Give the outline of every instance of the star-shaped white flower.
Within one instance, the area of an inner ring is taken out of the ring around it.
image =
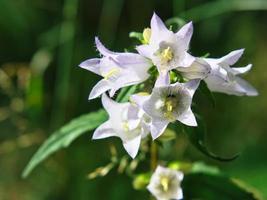
[[[190,41],[192,36],[193,30],[192,22],[185,25],[176,33],[169,30],[167,28],[160,18],[154,13],[154,14],[151,20],[151,34],[144,34],[144,37],[148,44],[141,45],[136,48],[139,53],[144,56],[151,59],[153,63],[158,69],[159,73],[165,73],[172,69],[180,67],[184,68],[190,66],[195,61],[195,57],[194,57],[187,53],[189,46]],[[144,33],[148,32],[146,28]]]
[[[103,79],[98,82],[94,87],[89,95],[89,99],[93,99],[99,96],[104,92],[109,91],[110,96],[113,96],[117,90],[123,87],[140,83],[144,81],[149,77],[148,70],[152,64],[149,60],[142,56],[138,54],[134,53],[118,53],[112,52],[105,48],[99,40],[100,39],[96,38],[95,39],[96,46],[98,50],[103,56],[102,58],[96,58],[87,60],[81,63],[79,66],[103,77]]]
[[[173,84],[169,84],[169,78],[168,74],[165,76],[163,75],[159,77],[152,92],[150,96],[140,96],[136,95],[132,96],[132,99],[135,99],[139,107],[144,110],[147,115],[151,117],[151,134],[153,139],[158,138],[164,131],[170,122],[173,122],[177,120],[186,125],[191,126],[198,126],[194,115],[191,109],[191,105],[193,96],[200,83],[200,79],[195,79],[182,84],[178,82]]]
[[[175,200],[179,200],[183,198],[183,194],[181,186],[181,180],[182,182],[184,176],[182,172],[159,166],[158,166],[151,178],[149,184],[147,188],[153,195],[158,200],[170,200],[174,199]]]
[[[135,158],[138,152],[140,144],[142,138],[148,135],[149,129],[147,126],[146,118],[144,118],[144,113],[134,104],[128,102],[126,103],[118,103],[109,98],[106,94],[102,94],[102,102],[103,106],[108,113],[110,119],[98,127],[95,131],[93,135],[93,139],[100,139],[114,136],[119,137],[122,141],[125,149],[132,158]]]
[[[230,66],[234,65],[239,59],[242,55],[244,51],[244,49],[240,49],[240,50],[233,51],[231,52],[227,55],[221,58],[217,59],[208,58],[204,60],[209,63],[211,67],[211,72],[205,80],[208,86],[211,91],[225,93],[231,95],[236,95],[240,96],[245,95],[250,96],[254,96],[258,95],[258,94],[257,90],[246,81],[239,77],[238,76],[238,75],[246,73],[252,68],[252,65],[250,64],[244,67],[232,68]]]

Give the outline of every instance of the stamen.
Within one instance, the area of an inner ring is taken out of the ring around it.
[[[168,47],[162,51],[160,55],[161,55],[161,60],[164,62],[168,62],[173,59],[173,53],[170,47]]]
[[[120,70],[118,68],[114,68],[112,69],[105,74],[102,74],[102,75],[104,78],[106,80],[115,75],[119,73]]]
[[[127,132],[129,131],[129,123],[127,122],[123,122],[122,125],[124,131]]]
[[[167,192],[169,188],[169,179],[166,177],[162,177],[160,180],[160,184],[162,185],[164,193],[165,192]]]

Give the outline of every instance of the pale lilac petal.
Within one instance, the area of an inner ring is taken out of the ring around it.
[[[124,67],[127,66],[131,66],[131,68],[135,68],[135,66],[144,66],[151,65],[151,62],[143,56],[136,53],[118,53],[118,54],[115,59],[120,65],[120,66]]]
[[[195,117],[194,114],[190,108],[189,109],[177,118],[177,120],[181,122],[186,125],[191,126],[197,126],[197,122]]]
[[[104,108],[108,113],[109,115],[112,119],[116,119],[118,121],[120,120],[122,113],[125,109],[126,108],[128,107],[130,103],[119,103],[113,100],[106,95],[106,93],[105,92],[102,96],[101,101],[102,99],[102,104]],[[112,123],[114,122],[113,120]]]
[[[156,13],[154,13],[151,20],[151,29],[152,35],[155,34],[157,35],[165,31],[165,32],[169,32],[169,31],[162,20],[159,17]]]
[[[164,120],[158,119],[160,120],[154,119],[152,119],[151,129],[151,133],[153,140],[157,139],[162,133],[163,135],[163,133],[167,127],[169,122]]]
[[[187,67],[179,67],[175,69],[180,72],[182,75],[184,77],[191,80],[192,79],[202,79],[206,78],[209,73],[210,73],[211,69],[210,65],[205,61],[203,59],[197,58],[193,64],[191,66]]]
[[[192,22],[190,22],[186,24],[175,34],[185,43],[185,47],[188,48],[193,32],[193,26]]]
[[[188,90],[192,98],[194,94],[200,83],[200,79],[193,79],[195,80],[191,80],[185,83],[183,83],[184,87],[186,87]]]
[[[114,96],[116,92],[119,88],[113,89],[115,88],[111,88],[109,91],[109,93],[108,93],[110,97],[114,97]]]
[[[177,66],[182,67],[189,67],[195,62],[196,58],[197,57],[194,57],[188,53],[186,52],[185,51],[184,57],[177,65]]]
[[[233,72],[234,75],[242,74],[246,73],[251,70],[252,66],[252,64],[250,64],[244,67],[235,68],[231,68]]]
[[[124,140],[123,145],[128,154],[134,159],[136,156],[138,152],[140,146],[141,140],[141,135],[138,135],[138,136],[130,140],[125,141]]]
[[[151,59],[153,56],[153,51],[152,51],[150,46],[148,45],[140,45],[136,47],[137,52],[141,55]]]
[[[113,56],[117,54],[107,49],[101,42],[98,37],[95,37],[95,43],[98,50],[103,56]]]
[[[103,80],[101,80],[95,85],[90,93],[89,98],[89,100],[93,99],[98,97],[105,92],[111,89],[110,84],[109,85],[108,81],[101,79]]]
[[[149,76],[148,70],[149,70],[152,65],[152,61],[151,63],[149,60],[142,56],[138,54],[132,53],[120,53],[117,57],[116,55],[116,60],[123,69],[130,70],[128,71],[132,74],[136,74],[134,75],[140,78],[139,79],[142,81],[146,80]],[[131,77],[131,76],[132,75],[128,76]]]
[[[155,46],[155,45],[157,46],[164,38],[168,38],[175,34],[173,34],[171,31],[169,31],[167,27],[165,25],[163,21],[154,13],[154,14],[151,20],[151,31],[150,46],[156,47]],[[154,54],[154,51],[153,52]]]
[[[131,102],[132,102],[136,104],[141,108],[143,108],[143,106],[144,102],[148,100],[150,97],[150,95],[149,94],[145,95],[141,94],[134,94],[133,96],[132,94],[130,98]]]
[[[101,139],[109,137],[116,136],[116,132],[115,134],[114,129],[112,129],[112,127],[110,123],[110,121],[106,121],[106,122],[99,126],[95,131],[92,138],[92,139],[96,140],[94,139]]]
[[[241,87],[242,87],[245,92],[245,95],[250,96],[257,96],[258,94],[257,90],[249,83],[246,81],[238,77],[237,76],[236,81],[240,86]]]
[[[240,58],[244,52],[244,49],[238,49],[240,50],[236,50],[231,52],[225,56],[219,59],[219,63],[225,63],[231,66],[232,65],[236,63]]]
[[[95,58],[93,59],[89,59],[83,62],[79,65],[80,67],[90,71],[99,75],[101,75],[99,70],[99,66],[100,62],[101,59]]]
[[[156,81],[155,86],[156,87],[166,86],[170,85],[170,78],[169,73],[165,73],[167,74],[160,74]]]

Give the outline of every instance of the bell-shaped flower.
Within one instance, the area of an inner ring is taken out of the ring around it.
[[[143,97],[137,96],[134,97],[138,105],[144,110],[147,115],[151,117],[151,134],[153,139],[158,138],[164,131],[170,122],[173,122],[177,120],[186,125],[191,126],[198,126],[194,115],[191,109],[191,105],[193,96],[200,83],[200,79],[191,80],[185,83],[179,83],[169,84],[169,78],[168,74],[165,76],[159,76],[151,95]]]
[[[128,103],[120,103],[116,102],[111,99],[104,93],[102,96],[102,102],[103,106],[108,113],[109,117],[108,121],[99,126],[95,131],[93,135],[93,139],[100,139],[114,136],[119,137],[122,141],[125,149],[132,158],[134,159],[138,152],[141,140],[144,137],[149,133],[149,129],[146,122],[144,118],[144,114],[135,104],[127,102]]]
[[[98,38],[95,38],[96,47],[100,53],[104,57],[100,58],[95,58],[84,61],[79,66],[103,77],[103,79],[98,82],[94,87],[89,95],[89,99],[93,99],[99,96],[104,92],[109,91],[110,96],[113,96],[117,90],[123,87],[140,83],[146,80],[149,76],[148,71],[152,64],[149,60],[142,56],[138,54],[134,53],[118,53],[112,52],[105,48]]]
[[[240,96],[245,95],[250,96],[254,96],[258,95],[258,94],[257,90],[246,81],[239,77],[238,75],[244,74],[248,72],[252,67],[252,65],[250,64],[244,67],[231,68],[231,66],[235,64],[239,59],[242,55],[244,51],[244,49],[239,49],[241,50],[236,50],[231,52],[222,58],[216,59],[208,58],[204,60],[209,63],[211,67],[211,72],[205,80],[208,86],[211,91],[225,93],[231,95],[235,95]]]
[[[178,171],[171,169],[158,166],[152,176],[150,180],[150,182],[147,188],[151,193],[157,200],[179,200],[183,198],[183,192],[181,187],[181,183],[183,179],[184,175],[181,171]]]
[[[195,60],[190,66],[186,67],[177,67],[176,70],[181,74],[183,78],[185,78],[189,80],[196,79],[202,79],[206,78],[209,74],[211,70],[211,68],[210,66],[204,59],[200,58],[196,58]]]
[[[168,29],[160,18],[154,13],[154,14],[151,20],[151,30],[145,29],[143,34],[144,40],[147,44],[141,45],[136,48],[139,53],[140,54],[152,60],[153,64],[158,68],[159,73],[165,73],[172,69],[179,67],[183,68],[192,65],[196,58],[192,56],[187,52],[189,48],[189,44],[192,36],[193,30],[192,22],[185,25],[176,33],[169,30]]]

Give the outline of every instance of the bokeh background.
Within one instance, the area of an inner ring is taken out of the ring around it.
[[[154,10],[165,20],[175,16],[194,21],[194,33],[190,50],[193,55],[200,56],[210,53],[212,57],[220,57],[235,49],[246,48],[245,54],[238,66],[254,63],[252,71],[245,76],[259,91],[259,97],[240,97],[215,94],[217,104],[214,109],[205,97],[200,100],[200,113],[204,116],[208,129],[207,144],[212,151],[223,156],[229,156],[241,151],[241,156],[235,161],[228,163],[216,162],[204,156],[189,144],[185,135],[180,133],[169,158],[187,161],[195,161],[204,160],[208,163],[218,166],[224,173],[242,180],[262,194],[263,198],[267,199],[267,98],[267,10],[267,0],[261,0],[156,0],[0,0],[0,7],[0,196],[1,200],[63,200],[136,199],[146,199],[148,192],[135,191],[132,187],[131,179],[124,175],[120,175],[114,170],[106,177],[89,181],[85,176],[97,167],[107,164],[109,160],[109,144],[114,142],[122,155],[124,152],[118,139],[109,139],[91,142],[91,133],[85,134],[74,142],[70,147],[55,154],[35,169],[27,179],[21,179],[21,172],[33,154],[46,138],[55,130],[71,119],[85,113],[96,110],[101,107],[99,99],[88,102],[87,98],[90,90],[99,78],[95,75],[77,67],[79,63],[87,58],[98,56],[94,43],[94,36],[98,35],[107,47],[117,51],[122,51],[126,48],[135,45],[136,41],[128,37],[129,31],[141,31],[148,26]]]

